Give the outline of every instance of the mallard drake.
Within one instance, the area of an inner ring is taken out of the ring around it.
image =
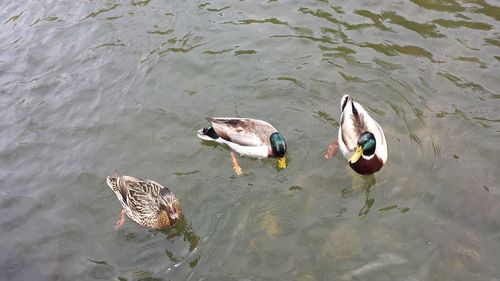
[[[144,180],[135,178],[130,176],[121,175],[107,176],[107,184],[115,193],[122,206],[121,216],[115,227],[116,230],[125,223],[124,214],[126,213],[129,218],[135,222],[146,227],[159,229],[168,227],[176,223],[179,219],[182,213],[178,200],[172,192],[167,188],[151,180]]]
[[[375,121],[361,105],[353,100],[349,95],[344,95],[341,100],[341,111],[340,124],[338,136],[338,146],[345,159],[347,159],[351,168],[359,174],[372,174],[380,170],[387,160],[388,156],[387,142],[383,131],[379,124]]]
[[[198,137],[204,140],[210,141],[214,141],[219,143],[228,145],[231,150],[241,155],[260,158],[273,157],[279,157],[278,164],[279,168],[286,168],[286,162],[285,155],[287,148],[285,140],[281,134],[269,123],[261,120],[248,118],[206,118],[211,125],[198,131]],[[232,151],[231,155],[233,164],[233,168],[238,175],[241,174],[241,168],[236,161],[236,157]]]

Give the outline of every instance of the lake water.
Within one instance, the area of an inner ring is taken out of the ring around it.
[[[3,0],[0,9],[0,280],[489,280],[500,280],[500,3],[492,0],[332,1],[120,1],[25,1]],[[389,145],[389,161],[377,175],[365,178],[352,172],[340,154],[328,161],[323,156],[330,142],[337,138],[340,98],[348,93],[367,108],[384,129]],[[195,131],[207,125],[205,116],[235,116],[259,118],[271,122],[287,139],[289,167],[278,171],[275,160],[239,158],[244,175],[235,177],[227,148],[198,140]],[[120,212],[120,204],[104,180],[116,170],[128,175],[155,180],[169,187],[178,196],[186,218],[170,230],[150,231],[128,220],[118,232],[113,229]]]

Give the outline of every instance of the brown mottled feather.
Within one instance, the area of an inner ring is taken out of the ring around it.
[[[144,226],[152,228],[162,228],[170,226],[175,223],[182,213],[178,200],[168,189],[153,181],[147,180],[143,180],[128,176],[112,176],[107,178],[107,182],[116,195],[127,215],[132,220]]]

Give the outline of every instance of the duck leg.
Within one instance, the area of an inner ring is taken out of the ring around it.
[[[329,160],[334,157],[337,153],[339,149],[339,146],[338,141],[333,141],[329,146],[327,151],[324,156],[325,158]]]
[[[238,176],[242,174],[242,169],[239,165],[237,161],[236,154],[233,152],[231,152],[231,160],[233,167],[233,169]]]
[[[115,226],[115,230],[118,230],[125,222],[125,209],[122,209],[121,212],[120,218],[117,222]]]

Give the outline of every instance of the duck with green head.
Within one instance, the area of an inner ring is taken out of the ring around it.
[[[230,149],[238,154],[257,158],[278,157],[278,164],[279,168],[286,168],[286,160],[285,155],[287,148],[285,140],[281,134],[269,123],[261,120],[249,118],[235,118],[221,117],[219,118],[206,118],[211,125],[198,131],[198,137],[202,139],[228,145]],[[233,152],[231,154],[234,170],[238,175],[242,174],[241,169]]]
[[[340,124],[338,136],[338,147],[342,153],[345,159],[347,159],[351,168],[358,173],[363,175],[372,174],[380,170],[387,160],[388,156],[387,142],[383,131],[379,124],[375,121],[361,105],[353,100],[349,95],[344,95],[341,100],[341,111]],[[336,153],[329,151],[325,157],[329,159]]]

